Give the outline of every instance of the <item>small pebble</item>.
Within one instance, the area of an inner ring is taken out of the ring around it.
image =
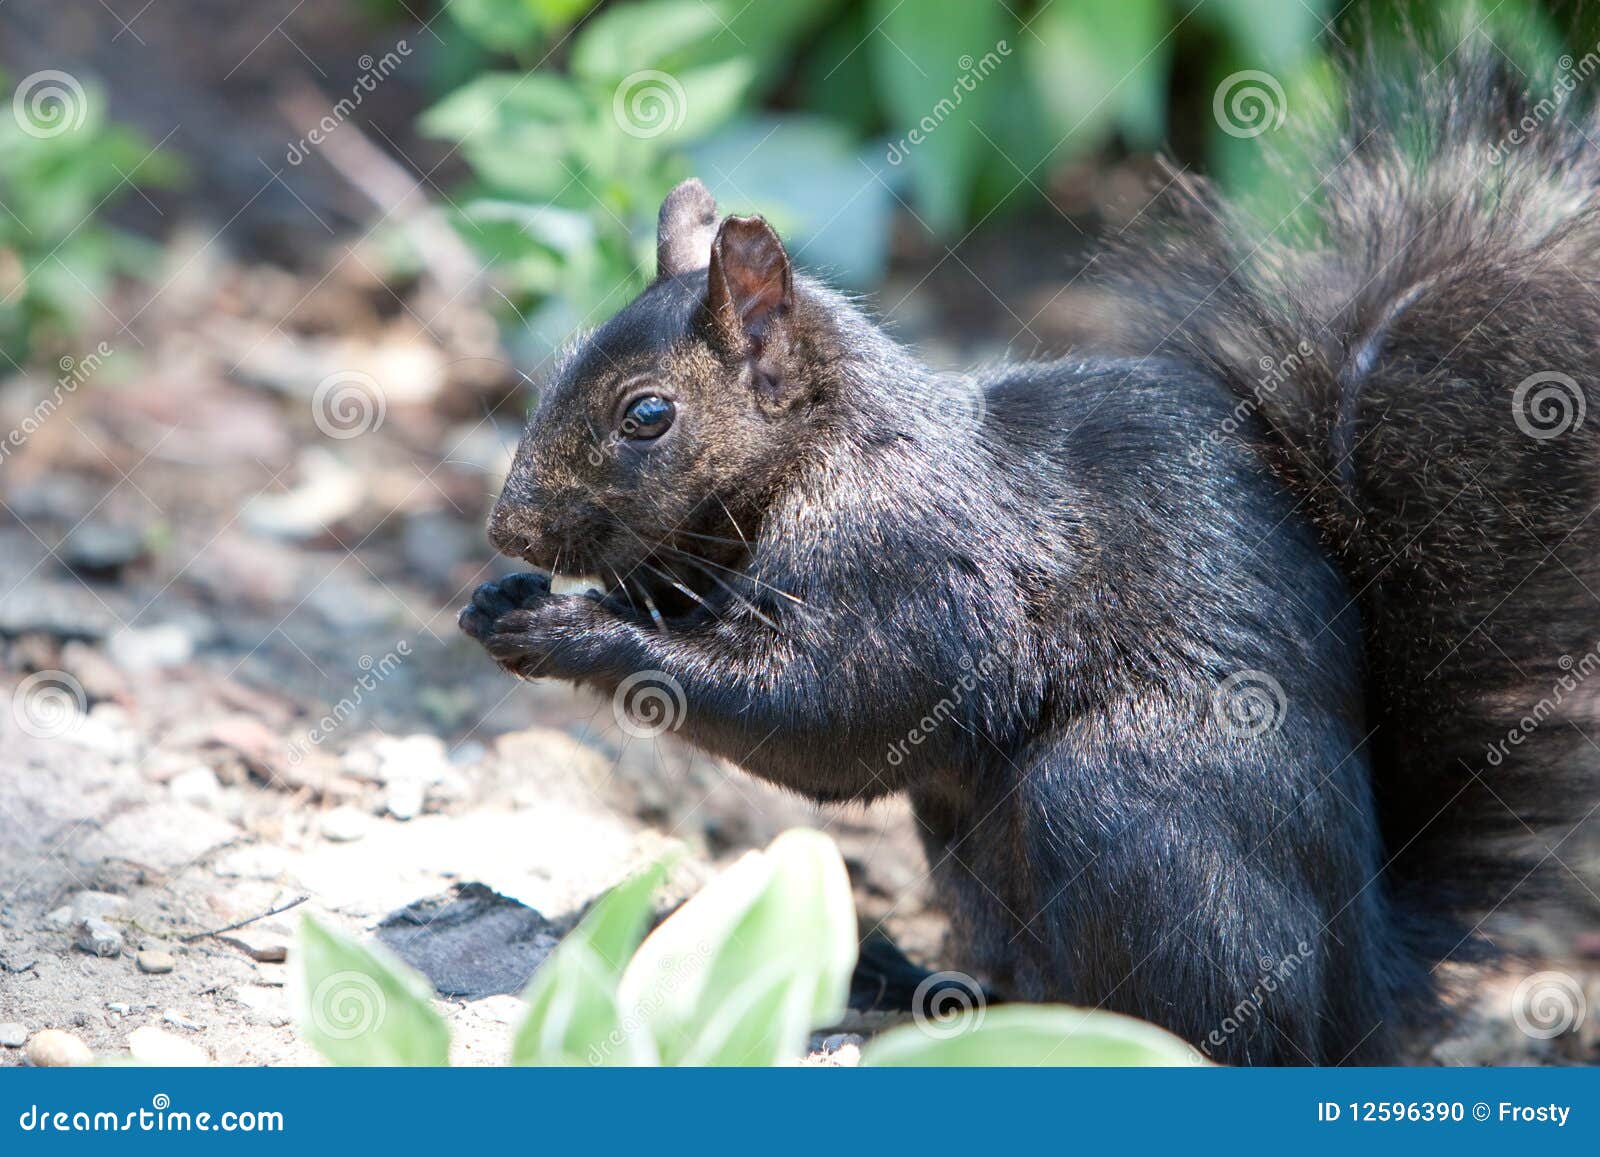
[[[422,811],[425,799],[425,785],[418,779],[399,779],[390,783],[386,790],[386,808],[389,814],[398,820],[405,821],[412,819]]]
[[[367,833],[369,825],[368,817],[356,808],[348,806],[340,806],[330,811],[321,817],[320,826],[322,834],[326,839],[335,842],[352,842],[363,838]]]
[[[143,1026],[133,1031],[129,1038],[129,1048],[134,1060],[146,1065],[169,1067],[183,1067],[202,1066],[210,1063],[210,1056],[199,1046],[153,1026]]]
[[[163,950],[141,950],[136,957],[137,965],[140,971],[150,974],[163,974],[173,972],[175,965],[175,959],[173,955]]]
[[[81,921],[77,926],[75,944],[80,950],[99,957],[114,957],[121,954],[123,946],[121,934],[103,918],[91,917]]]
[[[223,935],[216,938],[221,942],[227,944],[243,952],[253,960],[260,963],[284,963],[288,957],[288,942],[268,935],[244,936],[229,936]]]
[[[73,1034],[57,1029],[45,1029],[34,1034],[27,1043],[25,1055],[28,1063],[37,1067],[70,1067],[90,1064],[93,1060],[93,1053],[83,1041]]]
[[[169,782],[169,788],[176,800],[203,808],[215,808],[222,798],[222,787],[214,772],[207,766],[195,766],[176,775]]]
[[[122,917],[130,903],[126,897],[110,893],[95,891],[83,891],[75,894],[70,898],[70,913],[73,922],[80,922],[92,918],[110,919]]]
[[[15,1022],[0,1023],[0,1047],[13,1048],[21,1048],[26,1042],[28,1038],[28,1032],[25,1025]]]
[[[166,1009],[163,1014],[162,1020],[177,1027],[193,1031],[199,1030],[202,1026],[191,1020],[175,1009]]]

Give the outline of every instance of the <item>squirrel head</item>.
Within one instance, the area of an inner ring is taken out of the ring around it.
[[[713,197],[693,178],[672,190],[659,211],[656,280],[629,305],[570,350],[531,417],[489,521],[489,538],[497,550],[554,572],[556,590],[598,587],[620,599],[647,593],[666,612],[692,610],[690,591],[703,596],[718,590],[719,567],[736,567],[784,473],[822,419],[821,399],[832,360],[825,308],[797,293],[790,258],[776,232],[760,217],[729,216],[719,222]]]

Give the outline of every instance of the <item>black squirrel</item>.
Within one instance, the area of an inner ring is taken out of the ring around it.
[[[612,695],[653,678],[682,703],[675,725],[698,746],[814,800],[845,802],[908,793],[965,962],[1004,997],[1112,1008],[1163,1024],[1219,1060],[1237,1063],[1386,1063],[1403,1055],[1409,1027],[1438,1015],[1437,964],[1481,953],[1475,920],[1561,869],[1561,841],[1600,805],[1600,734],[1585,731],[1575,686],[1600,662],[1600,475],[1590,377],[1600,360],[1600,160],[1575,113],[1545,116],[1466,51],[1426,80],[1359,76],[1340,133],[1315,140],[1294,239],[1185,179],[1156,225],[1109,256],[1135,354],[1006,366],[973,378],[934,374],[844,297],[794,270],[777,233],[758,217],[719,217],[704,186],[686,181],[661,206],[657,279],[631,305],[570,348],[526,431],[488,526],[492,545],[549,573],[520,574],[478,589],[460,624],[514,674],[567,679]]]

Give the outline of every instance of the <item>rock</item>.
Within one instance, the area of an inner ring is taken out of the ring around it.
[[[68,905],[64,905],[49,912],[45,918],[46,925],[54,930],[63,931],[70,930],[75,923],[72,908]]]
[[[168,1067],[192,1067],[210,1064],[210,1056],[199,1046],[152,1026],[144,1026],[133,1031],[129,1036],[128,1045],[134,1060],[146,1065]]]
[[[388,785],[385,796],[385,807],[389,814],[401,821],[409,820],[421,813],[425,802],[426,789],[422,783],[414,780],[399,780]]]
[[[449,768],[449,760],[444,743],[437,736],[426,734],[415,734],[401,738],[384,737],[374,747],[377,763],[377,776],[381,782],[416,781],[425,785],[437,782]]]
[[[239,849],[219,857],[214,866],[215,873],[221,877],[269,881],[278,879],[286,869],[287,857],[283,849],[270,845],[256,845]]]
[[[185,628],[175,623],[168,623],[149,627],[128,627],[113,633],[107,641],[107,651],[111,659],[125,670],[135,674],[183,665],[193,657],[195,641]]]
[[[187,866],[238,837],[239,831],[234,825],[208,812],[188,804],[169,802],[142,806],[118,815],[80,845],[77,854],[82,863],[95,864],[107,859],[121,860],[163,872],[171,872]]]
[[[109,958],[120,955],[123,947],[122,937],[119,931],[103,918],[92,917],[78,922],[75,932],[75,947],[94,956]]]
[[[68,567],[83,577],[99,581],[115,581],[124,569],[142,557],[145,552],[143,533],[135,527],[97,522],[84,522],[71,532],[59,549],[58,555]]]
[[[202,1026],[188,1018],[178,1010],[168,1009],[163,1012],[163,1022],[191,1031],[198,1031]]]
[[[377,929],[377,939],[429,978],[440,995],[471,1000],[520,992],[537,967],[559,943],[552,926],[539,912],[476,882],[458,885],[446,894],[419,900],[385,918]]]
[[[409,820],[421,813],[424,806],[428,787],[439,783],[452,772],[444,744],[438,737],[426,734],[414,734],[403,738],[385,737],[375,744],[373,750],[376,761],[375,776],[386,788],[385,809],[398,820]]]
[[[91,1064],[94,1058],[92,1051],[80,1038],[66,1031],[55,1029],[44,1029],[35,1034],[27,1043],[25,1055],[28,1063],[37,1067],[73,1067]]]
[[[289,949],[288,938],[268,932],[253,932],[247,935],[219,935],[215,939],[243,952],[253,960],[259,963],[282,963],[287,960]]]
[[[174,798],[180,802],[212,810],[216,808],[222,797],[222,785],[211,768],[201,765],[197,765],[174,776],[169,782],[169,788]]]
[[[367,834],[371,821],[366,814],[351,806],[340,806],[322,815],[319,824],[323,837],[330,841],[340,843],[352,842],[361,839]]]
[[[96,592],[77,582],[39,582],[22,583],[0,602],[0,634],[14,637],[36,632],[62,639],[97,640],[107,635],[118,626],[114,615]]]
[[[171,953],[161,950],[146,949],[139,952],[136,958],[138,968],[145,973],[155,975],[170,973],[174,970],[176,962],[175,958]]]
[[[28,1032],[26,1026],[17,1022],[0,1023],[0,1047],[13,1048],[21,1048],[26,1042],[28,1038]]]

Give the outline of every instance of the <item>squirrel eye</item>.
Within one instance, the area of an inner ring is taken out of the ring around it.
[[[671,425],[675,415],[675,406],[671,401],[656,395],[646,395],[632,401],[625,410],[620,432],[624,437],[637,440],[644,440],[661,436]]]

